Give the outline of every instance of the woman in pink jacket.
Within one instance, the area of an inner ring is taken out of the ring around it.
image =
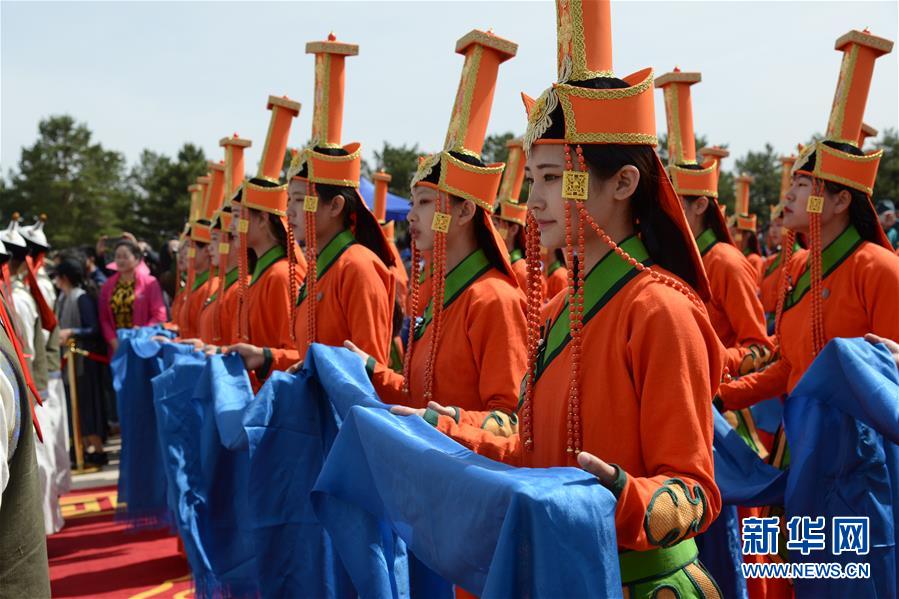
[[[100,323],[103,336],[113,353],[117,350],[118,344],[116,329],[146,326],[166,322],[167,312],[159,282],[144,268],[140,268],[142,254],[138,244],[123,238],[116,245],[114,254],[117,273],[110,277],[103,286],[100,293]]]

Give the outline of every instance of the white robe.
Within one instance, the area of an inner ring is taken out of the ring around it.
[[[61,419],[59,412],[60,408],[65,409],[64,403],[61,407],[58,400],[52,396],[48,389],[39,389],[42,399],[43,405],[35,407],[35,413],[43,434],[43,443],[36,443],[36,451],[46,535],[52,534],[61,530],[64,523],[59,502],[60,491],[57,481],[57,446],[60,438],[59,423]],[[37,305],[26,285],[18,277],[13,283],[13,291],[12,298],[21,323],[24,345],[23,350],[26,355],[34,355],[35,343],[47,344],[43,333],[36,339],[35,328],[39,315]]]

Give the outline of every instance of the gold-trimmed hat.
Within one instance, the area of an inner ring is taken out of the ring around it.
[[[754,178],[742,172],[739,176],[735,177],[735,207],[736,229],[743,231],[750,231],[755,232],[757,227],[757,216],[749,212],[750,200],[750,187]]]
[[[502,220],[525,226],[527,215],[527,206],[519,202],[524,176],[525,159],[523,147],[523,142],[520,138],[511,140],[507,143],[508,153],[505,168],[500,186],[496,216]]]
[[[682,72],[676,66],[674,71],[659,76],[655,81],[655,87],[663,90],[668,130],[668,172],[676,192],[683,196],[704,196],[717,199],[719,169],[716,158],[712,157],[701,165],[702,169],[684,168],[686,165],[699,166],[696,154],[690,86],[701,81],[701,74],[697,72]]]
[[[271,118],[256,177],[244,183],[240,200],[246,207],[281,216],[286,216],[287,196],[287,184],[280,184],[280,175],[287,146],[292,121],[299,115],[301,105],[285,96],[281,97],[269,96],[266,109],[271,110]]]
[[[893,45],[892,41],[872,35],[867,31],[854,30],[838,38],[834,49],[844,52],[836,91],[824,140],[848,144],[857,147],[862,131],[862,121],[876,59],[891,52]],[[843,152],[819,141],[806,147],[794,165],[793,172],[802,172],[821,179],[844,185],[871,195],[882,151],[876,151],[860,156]],[[814,169],[808,170],[809,158],[815,156]]]
[[[224,194],[227,199],[215,214],[213,221],[213,227],[219,227],[225,231],[230,231],[233,215],[230,204],[231,200],[241,189],[245,175],[245,162],[244,153],[246,148],[251,147],[252,143],[249,139],[240,138],[235,132],[232,137],[226,137],[219,140],[219,145],[225,149]]]
[[[346,155],[336,156],[317,151],[316,148],[341,148],[341,143],[345,90],[345,57],[358,55],[359,45],[336,41],[336,36],[331,32],[326,41],[317,41],[306,43],[305,52],[314,55],[315,63],[314,99],[312,123],[312,136],[308,146],[294,155],[288,173],[288,180],[297,178],[323,184],[358,188],[361,169],[361,157],[360,144],[354,143],[345,146]]]
[[[893,42],[873,35],[867,30],[861,31],[853,30],[842,36],[835,42],[835,49],[843,52],[843,56],[838,81],[825,138],[804,148],[792,169],[793,174],[802,174],[848,187],[864,193],[868,198],[868,205],[876,220],[876,212],[870,200],[883,151],[879,150],[860,155],[842,151],[827,145],[826,141],[842,143],[857,147],[862,131],[863,117],[876,59],[892,52]],[[878,227],[878,242],[885,247],[892,250],[892,246],[882,229]]]
[[[430,186],[451,195],[472,201],[488,213],[492,212],[501,181],[504,165],[500,163],[478,166],[463,161],[450,153],[480,157],[491,111],[499,65],[516,55],[518,44],[495,35],[490,31],[473,30],[458,40],[455,51],[465,57],[451,118],[442,152],[432,155],[421,161],[412,182],[412,187],[419,185]],[[440,176],[437,185],[424,181],[439,164]]]
[[[372,175],[374,187],[374,215],[378,221],[382,226],[386,224],[386,206],[387,202],[388,186],[393,176],[381,170]]]
[[[211,243],[211,231],[212,221],[216,213],[220,208],[224,198],[224,191],[225,167],[224,162],[207,162],[210,174],[210,182],[206,189],[201,205],[200,217],[191,228],[191,238],[195,241],[206,243]]]

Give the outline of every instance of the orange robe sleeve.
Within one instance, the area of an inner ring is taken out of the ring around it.
[[[738,410],[750,407],[764,400],[780,396],[788,392],[788,382],[791,371],[791,365],[786,360],[782,359],[772,363],[763,370],[743,376],[723,384],[719,387],[718,395],[726,410]]]
[[[773,346],[766,333],[764,312],[757,293],[757,270],[741,255],[738,260],[727,260],[725,267],[707,268],[713,300],[724,312],[734,335],[733,344],[721,339],[728,345],[725,364],[731,374],[737,374],[750,372],[755,369],[760,357],[762,364],[773,351]]]
[[[640,439],[645,475],[637,477],[620,471],[618,485],[620,492],[616,509],[616,525],[620,547],[634,550],[646,550],[669,545],[702,532],[714,521],[721,509],[721,496],[714,479],[714,466],[712,454],[713,422],[711,399],[721,375],[721,357],[714,348],[720,347],[711,328],[696,316],[690,303],[642,308],[627,343],[633,371],[633,381],[640,400]],[[673,413],[681,415],[675,422],[669,417]],[[657,341],[663,338],[669,340],[662,345]]]
[[[527,328],[524,312],[523,296],[501,302],[488,296],[472,303],[467,324],[471,348],[480,367],[479,394],[487,410],[464,410],[456,408],[460,423],[478,427],[502,436],[508,436],[517,433],[517,419],[515,415],[518,406],[520,385],[527,367]],[[521,296],[516,290],[515,295]]]
[[[464,423],[457,423],[454,418],[447,416],[439,416],[437,421],[436,428],[469,449],[485,457],[514,466],[523,466],[523,448],[518,434],[507,436],[501,436],[475,425]]]

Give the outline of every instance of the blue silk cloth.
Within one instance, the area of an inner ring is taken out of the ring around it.
[[[246,411],[243,426],[249,450],[248,479],[248,501],[251,508],[251,534],[256,548],[260,590],[263,597],[352,597],[354,589],[327,533],[316,518],[309,496],[340,425],[341,418],[322,385],[340,386],[344,380],[340,367],[334,368],[328,363],[322,373],[317,366],[331,358],[345,368],[355,370],[360,378],[366,376],[360,360],[345,350],[339,351],[314,344],[307,354],[304,368],[294,375],[281,372],[273,372]],[[359,595],[385,597],[393,595],[389,586],[368,587],[360,584]],[[355,400],[364,401],[358,394],[347,394]],[[234,437],[242,442],[240,435],[235,432]]]
[[[361,596],[388,596],[401,586],[394,564],[394,549],[388,530],[395,532],[422,563],[444,578],[482,597],[621,596],[621,586],[614,524],[615,498],[594,477],[576,468],[518,469],[474,454],[418,418],[395,417],[377,400],[361,362],[345,351],[313,346],[306,361],[342,422],[315,486],[312,502]]]
[[[118,502],[126,506],[117,513],[117,519],[139,527],[166,525],[171,522],[167,508],[166,495],[166,479],[163,467],[163,458],[159,443],[153,399],[152,379],[164,369],[163,344],[151,339],[155,335],[170,336],[162,327],[146,327],[138,329],[122,329],[118,331],[119,346],[111,362],[111,368],[121,429],[122,445],[120,457],[118,487]]]
[[[232,451],[235,414],[239,426],[245,406],[252,400],[252,389],[241,359],[238,355],[208,357],[201,353],[188,350],[173,357],[169,367],[152,380],[161,448],[164,452],[169,492],[169,503],[190,564],[198,596],[258,596],[257,565],[250,527],[251,515],[248,502],[248,455],[245,448]]]
[[[839,579],[805,579],[795,581],[796,597],[897,597],[896,527],[899,492],[899,374],[893,358],[883,345],[874,346],[861,339],[833,339],[822,351],[793,390],[785,405],[784,420],[791,461],[786,489],[786,516],[825,516],[827,551],[811,551],[807,557],[793,550],[790,558],[796,562],[868,562],[872,576],[865,580]],[[832,517],[869,517],[870,551],[868,555],[845,553],[834,556],[830,551]]]

